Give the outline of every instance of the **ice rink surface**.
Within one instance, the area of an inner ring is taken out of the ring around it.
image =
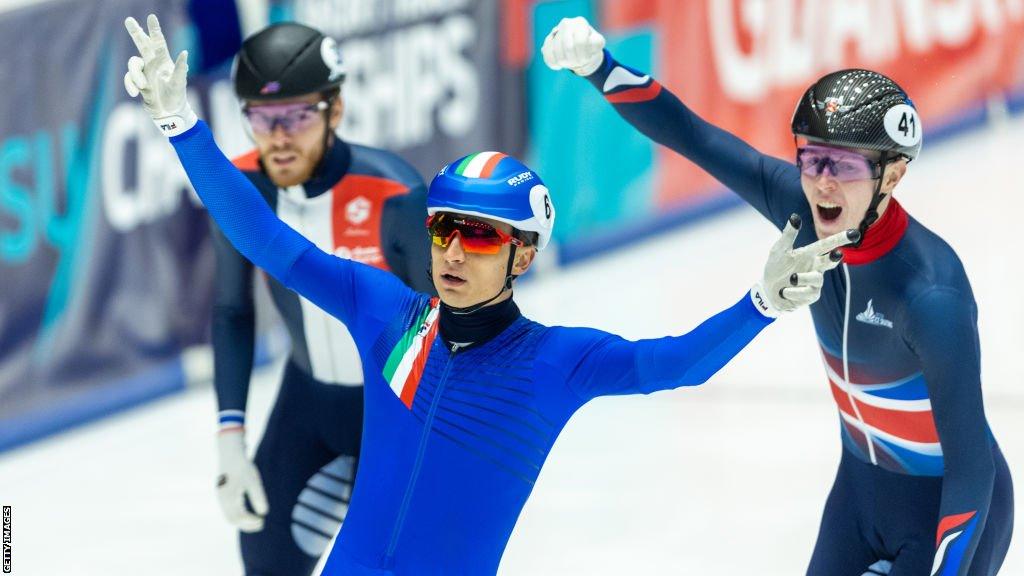
[[[586,406],[569,423],[552,452],[508,546],[500,575],[549,575],[660,574],[792,576],[803,573],[816,535],[819,517],[838,462],[840,447],[837,411],[828,390],[808,312],[804,311],[778,321],[705,386],[642,397],[603,398]],[[215,404],[211,388],[190,391],[58,437],[0,456],[0,502],[13,505],[13,573],[19,576],[240,575],[234,531],[221,518],[215,495]],[[1024,118],[975,132],[925,150],[895,194],[913,216],[946,239],[957,250],[967,269],[979,305],[985,399],[989,421],[1019,484],[1024,480],[1024,369],[1019,361],[1024,351],[1024,276],[1019,259],[1024,186],[1016,170],[1024,160]],[[636,338],[682,333],[735,300],[757,279],[776,231],[746,206],[564,270],[538,276],[515,293],[523,313],[544,323],[593,326]],[[280,365],[261,371],[250,398],[250,443],[255,444],[274,396]],[[1001,574],[1024,574],[1024,533],[1019,529]]]

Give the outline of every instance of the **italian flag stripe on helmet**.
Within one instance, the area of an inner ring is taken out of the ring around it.
[[[488,151],[470,155],[463,159],[455,170],[455,174],[466,177],[477,178],[489,178],[497,165],[507,155],[499,152]]]

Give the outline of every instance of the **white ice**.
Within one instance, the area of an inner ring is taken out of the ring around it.
[[[687,574],[712,576],[803,574],[817,531],[819,515],[836,469],[840,448],[837,413],[827,389],[808,313],[802,312],[778,321],[705,386],[648,396],[601,399],[582,409],[569,424],[552,452],[508,546],[500,573],[505,575]],[[197,389],[0,456],[0,502],[13,505],[13,573],[21,576],[220,575],[241,573],[234,533],[221,518],[214,493],[214,400],[210,388]],[[987,415],[1018,482],[1024,481],[1024,392],[1017,385],[1024,375],[1018,356],[1024,348],[1024,277],[1018,257],[1024,189],[1018,170],[1024,160],[1024,118],[1005,126],[978,131],[925,150],[896,193],[910,213],[952,243],[968,270],[979,305]],[[542,322],[600,327],[633,338],[681,333],[737,299],[756,278],[776,232],[753,211],[745,207],[536,280],[516,292],[524,313]],[[250,403],[250,439],[255,444],[273,398],[279,366],[259,374]],[[1023,532],[1019,529],[1001,574],[1024,574]]]

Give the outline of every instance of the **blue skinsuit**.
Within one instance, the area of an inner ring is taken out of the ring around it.
[[[358,480],[348,514],[323,574],[474,575],[495,573],[508,538],[560,430],[575,411],[592,398],[603,395],[645,393],[705,382],[771,322],[755,308],[748,295],[686,335],[631,342],[596,329],[548,327],[521,317],[493,339],[462,351],[449,349],[437,335],[437,300],[409,289],[391,274],[327,254],[278,220],[246,178],[219,152],[205,123],[170,140],[207,209],[239,251],[283,283],[344,322],[355,338],[365,371],[365,418]]]
[[[886,213],[867,233],[860,249],[844,249],[844,265],[826,273],[821,299],[810,307],[832,393],[838,405],[844,451],[837,479],[828,500],[808,574],[815,576],[859,576],[878,559],[892,561],[891,576],[995,574],[1008,549],[1013,523],[1013,494],[1008,467],[988,426],[982,401],[976,303],[962,264],[950,246],[891,201]],[[606,51],[603,66],[588,78],[624,119],[655,141],[688,158],[738,194],[781,230],[791,213],[812,222],[811,208],[803,193],[800,173],[795,164],[759,153],[737,137],[702,120],[653,78],[619,63]],[[813,226],[802,227],[795,245],[806,245],[816,240]]]
[[[251,576],[284,576],[309,574],[344,519],[358,462],[363,410],[362,371],[356,347],[346,327],[272,278],[267,278],[270,295],[291,339],[291,352],[268,423],[254,458],[270,506],[261,531],[239,534],[245,573]],[[257,150],[235,159],[234,163],[256,187],[273,211],[308,237],[318,239],[327,248],[394,273],[408,285],[421,290],[433,290],[424,266],[429,256],[429,240],[422,227],[426,212],[426,188],[416,171],[395,154],[334,139],[313,177],[300,185],[279,189],[261,168]],[[222,430],[239,426],[244,422],[255,344],[254,268],[214,226],[213,235],[217,261],[212,335],[215,358],[215,387]]]

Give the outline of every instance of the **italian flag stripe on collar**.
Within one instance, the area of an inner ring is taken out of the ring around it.
[[[383,369],[383,375],[394,392],[407,407],[411,408],[432,344],[438,332],[439,298],[434,297],[420,314],[417,319],[399,340],[391,352]]]

